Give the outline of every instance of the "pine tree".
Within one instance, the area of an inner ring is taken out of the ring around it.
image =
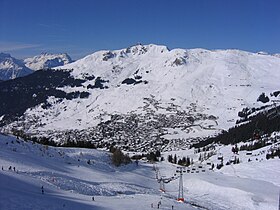
[[[191,158],[187,157],[186,162],[186,166],[189,166],[191,164],[190,159]]]
[[[183,157],[182,160],[182,164],[185,165],[186,165],[186,157]]]
[[[175,153],[173,163],[176,164],[177,164],[177,157]]]
[[[198,159],[200,161],[202,161],[202,157],[201,152]]]
[[[168,162],[173,163],[173,159],[172,155],[168,155]]]
[[[181,159],[178,160],[178,165],[183,165],[183,163]]]
[[[116,149],[112,155],[112,163],[116,166],[118,167],[119,166],[122,164],[127,164],[131,162],[131,160],[129,156],[128,155],[124,155],[120,149]]]

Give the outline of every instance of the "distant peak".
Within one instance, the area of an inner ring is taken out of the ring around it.
[[[71,63],[72,61],[71,57],[66,53],[53,54],[51,53],[43,52],[39,55],[35,56],[31,58],[26,58],[24,61],[26,65],[27,66],[32,69],[35,70],[50,68],[56,67],[58,66],[62,66],[66,64]]]
[[[12,57],[11,56],[10,54],[1,52],[0,54],[0,58]]]
[[[257,53],[257,54],[262,55],[269,55],[269,53],[264,51],[260,51],[258,52]]]
[[[273,56],[280,58],[280,53],[275,53],[277,54],[273,54]]]
[[[164,45],[148,44],[150,45],[147,45],[148,48],[156,50],[163,51],[167,52],[171,50],[166,46]]]
[[[138,44],[131,46],[127,48],[126,49],[126,53],[140,54],[144,54],[148,52],[150,52],[161,53],[170,51],[167,47],[163,45],[159,45],[153,44],[144,45],[140,43],[136,43]]]
[[[55,53],[43,52],[38,56],[70,56],[66,53]]]

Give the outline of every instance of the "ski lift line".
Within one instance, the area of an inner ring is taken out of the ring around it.
[[[156,171],[157,179],[158,183],[160,183],[160,191],[165,192],[166,192],[165,188],[165,184],[166,184],[177,179],[179,179],[179,189],[178,194],[177,201],[181,202],[185,202],[183,192],[184,192],[183,185],[183,174],[186,173],[186,167],[182,167],[178,166],[176,169],[176,172],[173,177],[165,178],[165,176],[160,176],[160,178],[158,178],[158,174],[160,174],[159,168],[158,170],[154,165],[154,167]],[[176,173],[177,173],[179,174],[177,175]]]
[[[208,208],[200,205],[201,204],[197,204],[199,203],[193,200],[191,201],[185,201],[182,203],[188,204],[196,208],[199,207],[197,208],[208,210]],[[176,200],[176,196],[175,196],[169,193],[172,192],[178,192],[176,191],[167,191],[169,192],[165,192],[165,193],[161,195],[164,197],[169,199],[173,199]],[[195,199],[199,197],[203,197],[209,195],[209,193],[205,193],[207,194],[200,195],[196,195],[193,199]]]

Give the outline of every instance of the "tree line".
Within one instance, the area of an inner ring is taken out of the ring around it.
[[[195,144],[192,146],[196,148],[203,147],[215,143],[221,143],[225,145],[234,144],[244,141],[252,141],[256,139],[265,134],[271,135],[270,134],[275,131],[280,131],[280,113],[279,113],[280,106],[278,106],[269,110],[265,112],[260,113],[250,118],[249,122],[234,126],[227,131],[222,131],[218,136],[208,138],[204,141]],[[275,113],[272,115],[271,117],[271,113]]]
[[[191,159],[187,156],[188,157],[183,156],[182,158],[177,158],[177,156],[175,153],[174,157],[171,153],[167,158],[168,162],[175,164],[179,164],[178,165],[189,167],[188,166],[193,164],[193,159]]]

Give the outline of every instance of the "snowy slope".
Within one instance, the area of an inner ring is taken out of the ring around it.
[[[236,114],[243,107],[256,105],[256,101],[260,93],[264,92],[269,94],[279,88],[278,83],[280,75],[280,60],[272,56],[266,56],[235,50],[231,50],[209,51],[201,49],[186,50],[176,49],[170,51],[164,46],[148,45],[146,46],[135,46],[125,50],[113,51],[108,57],[108,52],[98,52],[78,61],[63,67],[64,68],[74,69],[72,74],[76,77],[81,77],[86,74],[98,76],[105,80],[110,80],[106,84],[110,89],[105,91],[93,90],[88,101],[91,101],[90,107],[97,107],[96,112],[116,112],[125,113],[136,110],[145,105],[143,98],[154,96],[154,99],[165,106],[169,103],[173,103],[178,106],[183,110],[189,110],[192,103],[203,113],[210,114],[219,117],[218,122],[220,128],[227,128],[233,124],[231,120],[236,119]],[[127,78],[135,78],[136,75],[142,77],[141,80],[149,82],[146,84],[141,83],[136,85],[120,85]],[[175,98],[174,103],[170,98]],[[110,57],[106,62],[104,59]]]
[[[62,66],[72,62],[72,60],[69,55],[65,53],[57,54],[42,53],[42,54],[29,58],[24,59],[24,62],[27,67],[33,70],[37,70],[51,68],[59,66]]]
[[[118,168],[113,167],[110,163],[109,154],[101,151],[84,149],[71,149],[46,147],[41,145],[28,143],[14,138],[0,135],[0,165],[4,167],[4,170],[0,171],[0,209],[16,209],[76,209],[80,208],[85,209],[149,209],[152,202],[158,202],[160,199],[160,193],[157,188],[157,183],[154,177],[154,172],[151,164],[140,164],[137,168],[135,164],[136,163]],[[172,205],[179,207],[175,209],[195,209],[188,205],[181,206],[173,199],[166,199],[165,205],[171,206]],[[44,194],[41,193],[41,186],[44,186]],[[12,166],[12,170],[8,170],[8,166]],[[91,164],[86,164],[89,159]],[[96,198],[92,202],[92,196]]]
[[[280,174],[280,159],[250,163],[244,162],[237,165],[224,166],[223,170],[206,171],[197,173],[187,173],[183,175],[185,204],[176,201],[178,194],[178,179],[164,185],[166,193],[160,192],[153,164],[140,161],[139,166],[134,163],[118,168],[111,166],[108,152],[87,149],[67,148],[54,148],[22,141],[13,137],[0,135],[0,165],[4,170],[0,170],[0,208],[9,210],[16,209],[103,209],[120,209],[124,210],[139,209],[151,209],[151,203],[155,209],[160,200],[162,204],[159,209],[171,209],[172,204],[176,210],[185,209],[211,209],[219,210],[230,209],[239,210],[243,209],[252,210],[272,210],[277,209],[280,183],[275,181]],[[172,177],[176,170],[176,165],[165,162],[160,162],[155,165],[161,176]],[[224,154],[230,154],[229,147],[222,147]],[[193,150],[186,150],[180,155],[193,154]],[[44,186],[44,194],[41,193],[41,186]],[[93,195],[96,201],[91,201]],[[89,159],[92,164],[87,164]],[[246,177],[240,175],[246,173]],[[264,175],[261,179],[259,174]],[[8,170],[11,165],[12,169]]]
[[[35,135],[46,135],[57,141],[65,141],[61,137],[67,131],[75,130],[73,135],[80,132],[84,139],[104,139],[110,141],[119,141],[123,136],[132,141],[138,138],[157,143],[158,136],[167,140],[174,139],[179,139],[186,142],[199,139],[216,134],[222,130],[232,127],[238,118],[237,113],[246,107],[259,107],[265,105],[257,100],[261,93],[264,93],[272,99],[279,99],[280,95],[270,96],[273,92],[279,90],[280,70],[280,59],[275,56],[246,52],[238,50],[220,50],[212,51],[201,49],[176,49],[170,50],[165,46],[160,46],[152,45],[137,45],[124,49],[112,51],[100,51],[57,69],[68,69],[74,78],[86,80],[81,86],[65,86],[58,89],[70,94],[77,91],[90,93],[88,97],[76,98],[72,100],[49,97],[47,103],[48,109],[44,104],[28,109],[20,120],[9,125],[7,129],[18,128]],[[103,122],[108,124],[108,136],[99,136],[104,129],[100,127]],[[120,126],[125,134],[116,131]],[[56,137],[53,133],[61,133]],[[272,104],[271,100],[266,104]],[[144,146],[138,150],[143,150]]]
[[[10,54],[2,53],[0,53],[0,80],[4,80],[15,79],[15,78],[25,76],[29,74],[33,73],[33,71],[27,67],[25,65],[22,61],[12,57]]]

